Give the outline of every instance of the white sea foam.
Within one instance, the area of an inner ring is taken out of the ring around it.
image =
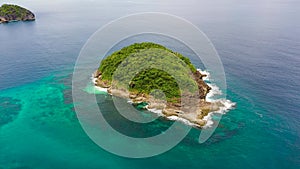
[[[222,95],[222,92],[219,87],[214,84],[208,84],[210,83],[206,84],[210,87],[211,87],[211,89],[207,95],[206,96],[206,100],[209,102],[214,102],[215,100],[214,101],[213,97],[218,95]]]
[[[145,108],[149,111],[156,114],[160,116],[163,116],[162,110],[160,109],[154,109],[156,108],[150,109],[148,108],[148,104]]]
[[[223,106],[220,107],[218,111],[211,112],[203,118],[206,122],[207,123],[203,126],[204,128],[211,127],[214,123],[212,117],[214,113],[224,114],[234,107],[235,105],[236,104],[230,101],[231,100],[221,99],[214,99],[213,97],[215,96],[222,95],[222,92],[218,86],[214,84],[208,83],[208,86],[212,88],[211,89],[208,94],[207,93],[206,100],[209,102],[215,103],[217,102],[221,103]],[[169,116],[171,117],[166,117],[170,120],[178,121],[182,122],[187,125],[199,127],[197,124],[193,123],[192,124],[189,120],[176,116]],[[203,77],[204,82],[205,81],[209,81],[210,77],[210,73],[209,72],[205,70],[197,69],[201,74],[205,74],[207,76]]]
[[[206,123],[203,127],[205,128],[210,127],[213,125],[212,114],[214,113],[208,113],[208,115],[204,117],[203,118],[204,121],[205,119]]]
[[[219,87],[214,84],[208,83],[208,84],[211,88],[211,89],[207,95],[206,98],[206,99],[208,102],[217,103],[224,105],[220,107],[218,111],[210,112],[207,116],[203,117],[203,120],[207,121],[206,122],[205,126],[203,126],[204,128],[211,127],[214,123],[212,117],[214,113],[224,114],[235,107],[236,104],[235,103],[223,98],[224,99],[213,99],[213,97],[218,95],[222,95],[222,92]],[[166,117],[170,120],[178,121],[182,122],[187,125],[199,127],[197,124],[193,123],[192,124],[189,120],[176,116],[168,116],[170,117]],[[149,109],[147,105],[146,108],[147,110],[156,114],[160,116],[164,116],[161,109]],[[210,77],[210,73],[207,71],[203,71],[200,69],[196,69],[202,74],[208,75],[202,79],[209,82]],[[103,88],[95,85],[95,89],[99,90],[97,91],[107,92],[107,88]],[[96,83],[97,78],[92,78],[92,79],[93,84],[97,84]],[[128,101],[128,103],[132,104],[132,101]]]
[[[229,100],[225,99],[215,99],[217,100],[213,100],[213,102],[217,102],[222,104],[224,106],[219,107],[219,110],[212,112],[208,113],[208,115],[203,118],[203,119],[208,122],[203,127],[205,128],[210,127],[214,124],[213,121],[212,116],[216,113],[221,114],[225,114],[229,111],[235,107],[236,103],[233,102]]]
[[[97,78],[92,78],[92,79],[93,84],[97,84],[96,83]]]
[[[203,128],[210,127],[214,124],[212,118],[214,113],[224,114],[228,112],[230,110],[234,108],[236,104],[233,102],[224,98],[220,99],[214,99],[215,96],[222,95],[222,92],[218,86],[214,84],[208,83],[207,84],[212,88],[206,96],[206,101],[214,103],[219,103],[224,106],[221,106],[218,111],[211,112],[206,116],[202,119],[206,121],[206,125]],[[200,69],[196,69],[202,74],[206,74],[207,76],[202,79],[209,82],[210,77],[210,73],[207,71],[203,71]]]
[[[210,73],[209,72],[205,70],[197,69],[197,71],[198,71],[202,74],[207,75],[204,77],[203,78],[204,81],[209,81],[210,79]]]
[[[201,127],[197,125],[198,124],[192,123],[188,120],[187,119],[176,116],[170,116],[166,118],[173,121],[179,121],[187,125],[192,126]]]
[[[95,89],[102,92],[107,92],[107,88],[103,88],[98,86],[95,86]]]
[[[102,92],[107,92],[107,88],[103,88],[98,86],[96,86],[96,82],[97,78],[93,78],[92,76],[92,81],[94,85],[94,88],[99,91]]]

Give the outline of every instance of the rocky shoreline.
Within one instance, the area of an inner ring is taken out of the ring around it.
[[[209,113],[214,112],[220,110],[220,108],[225,106],[220,102],[210,102],[206,101],[206,96],[212,88],[206,84],[203,79],[208,75],[203,74],[202,75],[200,71],[196,71],[193,75],[198,85],[199,90],[199,94],[195,96],[182,96],[185,100],[183,104],[179,98],[177,102],[168,102],[164,100],[155,99],[153,96],[145,94],[138,94],[132,93],[124,89],[115,89],[110,85],[102,81],[101,77],[102,73],[98,70],[93,73],[93,79],[94,85],[102,88],[106,88],[108,93],[112,95],[130,100],[134,104],[147,103],[146,109],[150,110],[160,110],[162,115],[166,117],[171,119],[178,118],[186,120],[194,126],[201,128],[207,124],[207,120],[205,117],[209,115]]]
[[[18,21],[34,21],[35,19],[35,14],[30,11],[22,7],[16,5],[4,4],[0,7],[0,24],[2,23],[6,23]]]

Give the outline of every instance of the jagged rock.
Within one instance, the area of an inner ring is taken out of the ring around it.
[[[8,21],[6,18],[2,17],[0,17],[0,23],[7,23]]]
[[[97,78],[103,73],[97,69],[94,73],[93,76],[95,78]]]
[[[137,97],[133,99],[133,102],[142,102],[146,101],[146,98],[142,97]]]
[[[167,116],[178,116],[178,112],[177,114],[176,110],[172,109],[167,109],[167,108],[163,110],[162,112],[165,116],[169,117]]]
[[[138,96],[135,94],[130,94],[129,97],[130,99],[134,99]]]
[[[96,81],[95,81],[97,86],[99,86],[103,88],[109,88],[110,86],[110,85],[106,83],[107,82],[100,80],[102,79],[96,79]]]

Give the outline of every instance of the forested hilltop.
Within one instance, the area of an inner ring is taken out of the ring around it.
[[[191,62],[190,59],[161,45],[149,42],[144,42],[142,43],[136,43],[121,49],[113,53],[101,61],[99,68],[94,72],[94,81],[95,85],[107,89],[108,93],[115,96],[126,98],[131,100],[133,104],[139,105],[140,104],[145,105],[148,110],[152,109],[159,110],[166,116],[177,116],[187,120],[199,127],[206,124],[206,120],[203,119],[209,112],[218,110],[221,105],[218,103],[210,103],[205,100],[207,94],[211,88],[202,80],[206,75],[200,73]]]
[[[149,42],[145,42],[143,43],[136,43],[129,46],[125,47],[120,50],[115,52],[103,60],[102,61],[98,70],[98,75],[101,74],[101,83],[98,84],[102,87],[109,87],[112,82],[113,74],[120,65],[124,67],[123,61],[130,63],[130,66],[125,67],[119,72],[115,74],[114,80],[121,81],[124,79],[127,80],[131,74],[131,72],[136,73],[133,79],[131,79],[129,86],[129,90],[135,94],[139,94],[143,93],[148,94],[154,89],[158,89],[163,91],[169,101],[176,101],[176,98],[180,98],[180,92],[179,87],[177,81],[179,81],[184,85],[180,87],[186,89],[194,93],[197,89],[197,85],[194,79],[193,74],[197,74],[197,71],[188,58],[161,45]],[[156,68],[152,68],[136,72],[133,71],[140,69],[138,67],[142,66],[143,62],[148,65],[161,65],[161,67],[165,67],[170,72],[163,71]],[[174,56],[178,57],[178,61],[173,61],[175,60]],[[148,59],[149,55],[153,58]],[[203,92],[201,95],[205,95]],[[175,75],[177,79],[174,78]]]

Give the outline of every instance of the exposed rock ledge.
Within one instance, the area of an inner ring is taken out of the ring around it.
[[[162,114],[167,117],[174,116],[182,118],[188,121],[193,124],[197,127],[203,127],[208,122],[204,118],[209,113],[214,111],[218,111],[221,107],[225,105],[219,102],[206,102],[205,98],[207,94],[211,89],[202,79],[207,75],[201,74],[198,70],[194,75],[194,76],[199,88],[199,95],[196,96],[200,98],[196,99],[190,96],[185,97],[185,104],[179,102],[175,103],[165,102],[167,101],[159,100],[154,98],[150,95],[142,94],[137,94],[131,93],[123,89],[114,89],[103,81],[101,79],[101,72],[97,70],[93,75],[95,79],[94,81],[95,85],[103,88],[107,88],[108,93],[115,96],[131,100],[135,104],[145,102],[148,104],[145,108],[150,109],[162,110]],[[195,100],[198,100],[199,102],[195,104]]]

